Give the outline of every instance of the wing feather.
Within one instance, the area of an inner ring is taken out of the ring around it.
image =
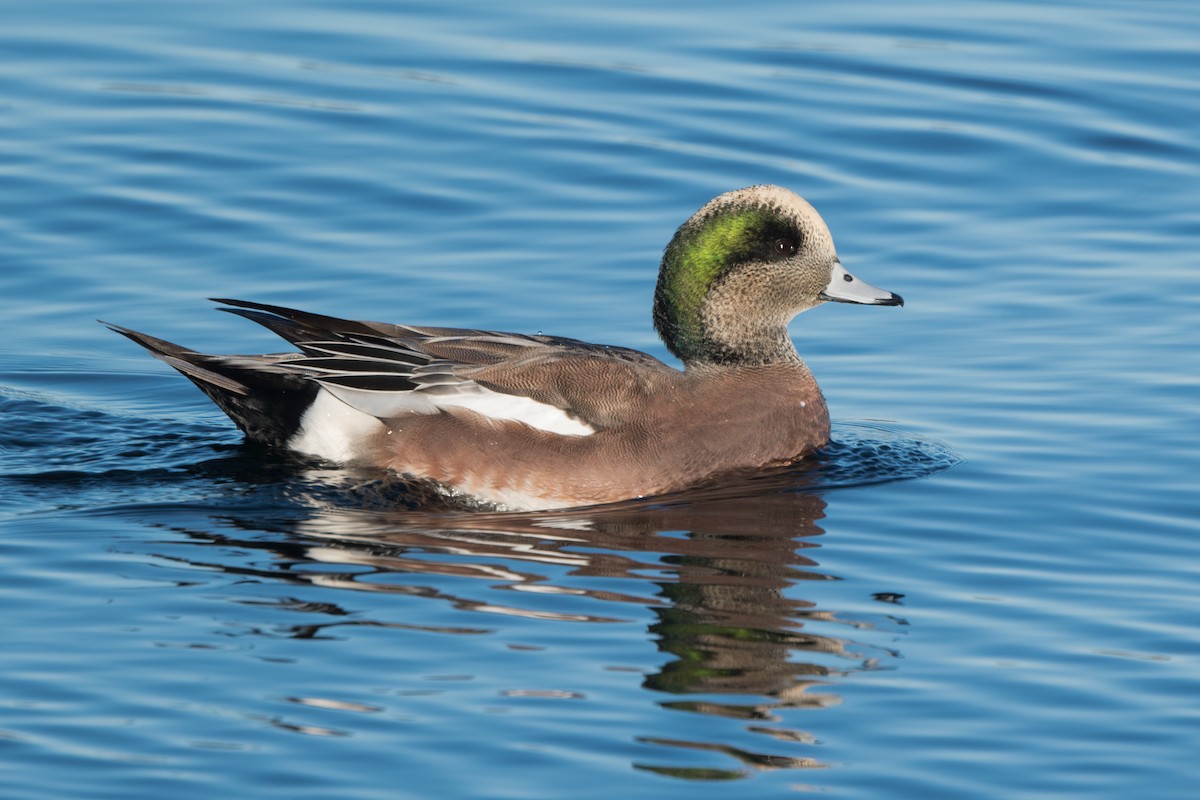
[[[436,328],[345,320],[278,306],[231,300],[217,300],[231,308],[221,309],[257,322],[296,346],[303,355],[274,363],[320,384],[338,399],[363,412],[385,419],[408,413],[434,413],[456,407],[500,419],[513,419],[559,433],[584,434],[628,421],[628,410],[656,386],[681,374],[654,358],[635,350],[587,343],[574,339],[479,330]]]

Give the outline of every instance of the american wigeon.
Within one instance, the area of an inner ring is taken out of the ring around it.
[[[804,199],[778,186],[762,185],[726,193],[710,201],[680,227],[664,251],[654,300],[653,323],[668,349],[685,364],[682,372],[638,351],[549,336],[352,321],[258,303],[220,299],[228,311],[260,323],[298,348],[300,353],[235,356],[201,354],[120,326],[111,326],[193,380],[250,438],[341,463],[366,463],[435,482],[448,490],[508,509],[540,509],[601,503],[677,490],[727,473],[794,462],[828,443],[829,414],[821,390],[790,339],[786,326],[795,315],[825,301],[902,306],[902,297],[859,281],[842,267],[824,221]]]

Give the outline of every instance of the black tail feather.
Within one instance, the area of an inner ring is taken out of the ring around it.
[[[297,431],[304,413],[316,397],[320,387],[297,371],[283,368],[278,365],[294,359],[295,355],[263,356],[227,356],[202,354],[161,339],[113,324],[101,323],[138,344],[188,378],[222,409],[250,439],[270,444],[284,445]]]

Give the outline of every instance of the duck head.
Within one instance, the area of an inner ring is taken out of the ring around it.
[[[723,194],[708,202],[679,228],[663,253],[654,301],[654,326],[670,351],[690,368],[711,365],[759,365],[799,359],[787,331],[787,324],[799,313],[827,301],[876,305],[904,305],[901,296],[872,286],[851,275],[839,262],[829,230],[816,210],[797,194],[776,185],[759,185]]]

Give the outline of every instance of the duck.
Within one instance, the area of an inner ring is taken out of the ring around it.
[[[264,303],[212,298],[222,309],[264,326],[296,348],[293,352],[253,355],[207,355],[122,326],[105,323],[190,379],[252,440],[338,464],[383,468],[493,509],[523,511],[580,507],[666,494],[720,480],[722,476],[789,465],[809,457],[830,442],[830,416],[822,391],[788,335],[788,325],[796,315],[826,302],[902,307],[902,296],[861,281],[842,266],[826,223],[806,199],[778,185],[756,185],[715,196],[680,226],[663,251],[653,301],[653,324],[667,350],[684,365],[681,370],[639,350],[554,336],[349,320]]]

